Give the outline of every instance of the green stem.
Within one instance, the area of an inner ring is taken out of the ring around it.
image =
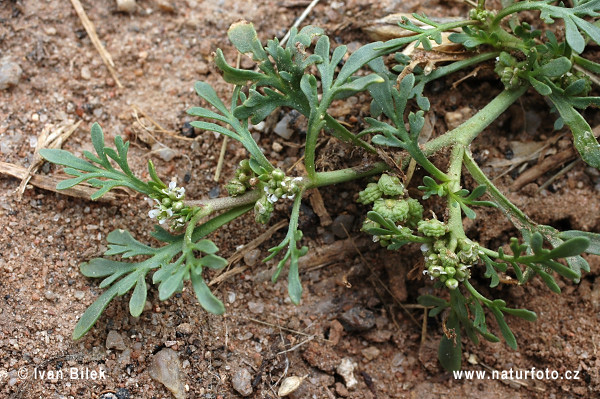
[[[414,160],[432,176],[441,181],[446,182],[450,181],[450,177],[435,166],[427,157],[419,147],[417,143],[411,141],[411,144],[406,147],[406,149]]]
[[[240,196],[234,197],[226,197],[210,199],[194,200],[185,201],[186,206],[193,207],[209,207],[212,212],[233,208],[244,205],[255,203],[263,194],[260,190],[252,190]]]
[[[471,285],[469,281],[465,279],[463,283],[464,285],[471,294],[472,295],[483,303],[487,306],[489,307],[493,305],[492,301],[486,298],[482,295]]]
[[[541,9],[545,4],[544,2],[534,1],[524,1],[522,2],[518,2],[513,4],[508,7],[501,9],[492,20],[490,24],[490,28],[498,27],[503,19],[508,16],[522,11],[531,10]]]
[[[525,228],[530,231],[536,225],[526,215],[503,195],[479,167],[474,160],[470,151],[465,151],[463,159],[466,168],[478,184],[487,186],[487,191],[496,201],[505,214],[506,214],[514,225],[520,229]]]
[[[332,135],[337,137],[344,141],[348,141],[359,147],[360,147],[371,153],[376,154],[377,152],[375,148],[370,144],[362,140],[337,121],[337,120],[328,114],[325,114],[325,121],[328,128],[332,130]]]
[[[210,214],[215,210],[210,206],[204,206],[204,207],[196,209],[194,215],[189,222],[186,228],[183,245],[183,253],[186,254],[192,246],[193,244],[192,236],[196,225],[202,218]]]
[[[453,73],[473,65],[476,65],[496,57],[501,53],[497,51],[496,51],[479,54],[468,58],[464,60],[454,62],[448,65],[437,68],[428,75],[423,77],[423,79],[419,81],[418,85],[416,87],[424,86],[432,81]]]
[[[300,185],[307,189],[342,183],[367,177],[379,174],[391,167],[381,161],[373,164],[365,166],[361,166],[333,171],[316,173],[315,177],[312,179],[304,177]],[[255,203],[263,194],[260,190],[253,190],[237,197],[226,197],[210,199],[192,200],[185,201],[185,205],[191,207],[201,207],[209,209],[213,212],[234,208]]]
[[[444,148],[450,147],[459,144],[467,146],[487,127],[495,120],[527,90],[528,85],[514,90],[504,90],[495,98],[466,122],[454,129],[430,141],[423,146],[423,152],[427,157]],[[404,159],[403,164],[408,162],[408,159]]]
[[[315,178],[311,179],[306,185],[306,189],[330,185],[337,184],[354,180],[379,174],[390,168],[388,165],[382,162],[379,162],[371,165],[326,172],[317,172]]]
[[[311,113],[308,119],[308,126],[305,145],[305,167],[310,179],[314,179],[316,175],[315,157],[317,140],[320,132],[325,123],[324,119],[329,101],[329,99],[324,96],[318,108]]]
[[[448,220],[448,224],[450,235],[450,241],[448,247],[452,252],[457,247],[458,239],[466,238],[462,221],[462,212],[459,204],[453,196],[449,194],[448,197],[448,209],[449,215]],[[448,175],[450,180],[447,186],[450,193],[453,193],[459,191],[461,187],[460,185],[463,157],[465,150],[464,146],[458,144],[453,147],[450,159],[450,165],[448,171]]]

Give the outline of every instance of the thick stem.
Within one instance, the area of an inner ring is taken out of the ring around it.
[[[495,120],[527,90],[528,86],[524,86],[514,90],[504,90],[495,98],[476,114],[464,123],[456,128],[426,143],[423,147],[423,152],[427,157],[444,148],[450,147],[459,144],[467,146],[487,127]],[[408,157],[402,160],[403,164],[409,160]]]
[[[371,165],[345,169],[328,172],[318,172],[313,180],[307,184],[306,189],[336,184],[354,180],[379,174],[389,169],[388,165],[382,162],[379,162]]]
[[[316,175],[315,155],[318,136],[325,123],[324,118],[327,109],[324,104],[327,104],[328,100],[327,98],[322,98],[320,106],[309,116],[305,147],[305,167],[310,179],[314,179]]]
[[[328,172],[318,172],[313,179],[305,177],[298,184],[306,189],[342,183],[379,174],[389,169],[388,165],[382,162],[380,162],[370,165],[344,169]],[[259,190],[253,190],[237,197],[226,197],[210,199],[192,200],[185,201],[186,206],[195,207],[210,207],[212,213],[214,212],[255,203],[264,193]]]
[[[193,243],[192,237],[196,225],[202,218],[211,214],[215,210],[210,206],[206,206],[197,209],[194,215],[189,222],[186,228],[184,236],[183,251],[185,255],[188,252]]]
[[[459,204],[453,196],[449,194],[448,197],[448,209],[449,215],[448,220],[448,224],[450,235],[450,240],[448,247],[451,251],[455,251],[459,239],[466,238],[462,221],[462,212]],[[453,147],[450,159],[450,165],[447,173],[450,179],[447,187],[450,193],[452,193],[459,191],[461,187],[460,183],[463,159],[463,155],[465,151],[464,147],[459,144]]]
[[[226,197],[210,199],[194,200],[185,201],[185,205],[192,207],[209,207],[212,212],[233,208],[244,205],[251,204],[257,201],[263,194],[260,190],[253,190],[237,197]]]

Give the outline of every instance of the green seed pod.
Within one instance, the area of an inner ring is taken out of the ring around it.
[[[433,245],[433,248],[436,253],[442,253],[446,251],[447,251],[446,244],[447,246],[447,244],[446,240],[436,240]]]
[[[380,228],[380,224],[369,219],[365,219],[363,222],[361,229],[361,231],[369,232],[368,231],[369,229],[374,228]]]
[[[172,204],[171,208],[174,212],[178,212],[182,210],[185,206],[183,201],[177,201]]]
[[[409,210],[407,220],[407,225],[412,228],[416,227],[419,221],[422,220],[423,216],[424,209],[420,202],[416,199],[410,198],[406,200],[409,206]]]
[[[454,276],[457,280],[462,281],[463,281],[470,276],[469,275],[468,269],[464,268],[465,269],[460,268],[458,269],[457,269],[455,274]]]
[[[233,179],[227,183],[226,188],[226,189],[230,196],[235,197],[241,195],[246,192],[246,187],[242,182],[237,179]]]
[[[281,181],[284,179],[285,175],[285,173],[280,169],[276,169],[271,172],[271,175],[274,180]]]
[[[449,266],[451,267],[445,267],[444,270],[447,276],[452,277],[456,274],[456,268]]]
[[[377,183],[369,183],[365,189],[358,194],[358,198],[357,202],[364,204],[368,204],[373,202],[377,200],[382,197],[382,192]]]
[[[442,222],[436,219],[429,220],[423,220],[418,223],[418,231],[425,235],[429,237],[439,237],[445,235],[447,231],[447,226]]]
[[[382,192],[386,195],[391,196],[398,196],[402,195],[404,191],[404,187],[399,178],[395,176],[391,176],[387,174],[382,174],[377,184]]]
[[[457,254],[460,262],[467,265],[471,265],[477,263],[479,260],[478,249],[478,245],[469,240],[460,239],[458,244],[461,249]]]
[[[384,199],[381,198],[376,200],[373,206],[373,210],[378,213],[394,222],[402,221],[406,220],[408,214],[409,208],[408,202],[404,200]]]
[[[380,239],[380,241],[379,242],[382,247],[386,247],[390,245],[391,243],[391,241],[387,239]]]
[[[239,169],[240,169],[245,172],[250,171],[251,171],[251,169],[250,164],[248,159],[244,159],[239,162]]]
[[[439,266],[430,266],[428,269],[429,274],[433,277],[435,278],[439,278],[441,276],[441,272],[444,270]]]
[[[440,252],[439,256],[441,263],[444,267],[451,267],[453,268],[457,266],[459,261],[458,257],[456,254],[449,250],[445,249],[444,251]]]
[[[458,286],[458,282],[456,279],[452,278],[448,278],[445,282],[445,285],[450,289],[456,289]]]
[[[281,198],[284,193],[284,190],[280,187],[276,189],[275,189],[273,194],[278,198]]]
[[[170,207],[172,203],[172,200],[168,197],[166,197],[162,199],[161,203],[166,207]]]
[[[270,220],[272,213],[274,209],[274,205],[270,202],[268,200],[266,196],[262,196],[255,204],[254,210],[255,214],[255,219],[257,223],[266,224]]]
[[[240,174],[236,173],[237,177],[237,178],[240,182],[245,183],[250,179],[250,176],[243,172],[238,173]],[[239,172],[239,169],[238,170]]]

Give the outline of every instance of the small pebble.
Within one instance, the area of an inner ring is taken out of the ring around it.
[[[236,298],[236,293],[234,292],[228,292],[228,303],[230,303],[231,304],[235,302]]]
[[[339,365],[337,366],[336,371],[344,380],[346,388],[353,389],[359,383],[354,376],[354,370],[357,365],[351,358],[345,357],[347,358],[343,358]]]
[[[85,293],[84,291],[76,290],[74,293],[74,295],[75,299],[80,300],[84,299],[85,295]]]
[[[134,0],[116,0],[117,6],[117,10],[121,12],[131,13],[135,11],[136,7],[136,1]]]
[[[179,360],[177,352],[168,348],[164,348],[155,355],[153,356],[151,364],[149,368],[149,373],[150,377],[164,385],[173,395],[177,399],[185,399],[186,397],[185,388]]]
[[[59,296],[53,292],[49,290],[48,290],[44,292],[44,294],[45,298],[49,301],[54,301]]]
[[[81,70],[81,78],[85,80],[90,80],[91,78],[91,73],[89,68],[86,64],[86,66],[83,66]]]
[[[244,254],[244,261],[246,265],[251,267],[257,264],[260,260],[261,251],[258,249],[254,249],[249,251]]]
[[[232,378],[232,385],[234,390],[243,396],[248,396],[252,394],[253,390],[251,383],[252,377],[249,371],[245,368],[239,368],[234,374]]]
[[[4,90],[17,85],[21,77],[23,71],[19,65],[11,60],[9,57],[5,57],[0,60],[0,90]]]
[[[345,312],[338,318],[340,322],[344,327],[346,331],[365,331],[371,329],[375,324],[375,316],[372,311],[359,306],[356,306]]]
[[[365,358],[369,361],[376,359],[379,355],[381,351],[377,348],[373,346],[369,346],[361,351],[361,352]]]
[[[115,349],[121,351],[125,350],[127,348],[124,341],[123,337],[118,332],[114,330],[110,330],[107,336],[106,340],[105,345],[107,349]]]
[[[339,238],[347,238],[352,226],[355,219],[354,215],[345,214],[341,214],[336,217],[331,225],[331,229],[335,236]]]
[[[283,150],[283,146],[278,142],[274,142],[272,145],[273,152],[274,151],[278,153],[282,151]]]
[[[289,126],[292,120],[292,115],[290,114],[286,114],[276,125],[273,130],[275,133],[281,137],[286,140],[289,140],[293,133],[293,128],[292,130]]]
[[[178,325],[176,329],[179,332],[183,334],[188,335],[192,334],[194,330],[193,326],[189,323],[183,323],[179,325]]]
[[[264,311],[264,304],[261,302],[255,302],[251,301],[249,302],[248,303],[248,307],[250,311],[251,312],[257,314],[262,314]]]
[[[217,198],[220,194],[220,188],[219,186],[215,186],[209,191],[208,195],[210,199]]]

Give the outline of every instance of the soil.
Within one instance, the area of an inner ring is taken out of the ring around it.
[[[441,319],[428,319],[426,335],[422,333],[423,310],[411,306],[420,294],[432,292],[431,284],[419,277],[419,248],[409,246],[394,255],[363,238],[359,230],[365,210],[353,201],[365,182],[349,183],[321,192],[327,212],[338,223],[324,227],[307,200],[303,207],[304,243],[329,258],[325,266],[313,255],[311,265],[301,261],[301,275],[305,291],[299,307],[289,302],[285,278],[270,283],[272,264],[254,264],[285,236],[285,227],[274,233],[252,254],[230,266],[251,266],[218,286],[216,293],[226,303],[226,316],[212,316],[201,309],[189,288],[162,303],[152,285],[144,313],[137,319],[128,314],[128,296],[115,299],[89,333],[76,343],[69,338],[80,315],[102,293],[97,281],[80,275],[78,265],[105,252],[108,232],[125,228],[141,241],[154,245],[148,204],[140,195],[106,203],[71,197],[29,186],[19,202],[14,192],[20,181],[3,175],[0,179],[0,252],[0,398],[168,398],[172,394],[148,374],[154,355],[167,346],[177,353],[184,390],[189,398],[237,398],[231,381],[249,371],[253,398],[275,398],[280,380],[286,376],[306,377],[291,398],[443,398],[447,397],[510,398],[587,398],[600,396],[599,356],[600,266],[599,258],[588,257],[592,269],[576,284],[559,280],[563,293],[556,296],[536,278],[525,286],[502,285],[490,290],[482,272],[474,272],[473,283],[487,296],[504,299],[511,307],[525,307],[538,313],[539,319],[533,323],[510,317],[509,322],[520,346],[515,352],[502,343],[475,345],[465,340],[464,370],[537,370],[576,371],[578,379],[457,380],[437,364],[436,346],[442,333]],[[115,1],[82,3],[113,60],[121,88],[105,67],[69,1],[0,1],[0,58],[8,56],[24,71],[17,86],[0,91],[0,160],[28,168],[40,132],[68,122],[84,121],[62,147],[78,154],[91,148],[88,131],[94,120],[100,123],[109,139],[119,134],[132,141],[131,164],[138,175],[146,177],[145,163],[151,155],[161,176],[184,183],[190,199],[219,195],[245,153],[240,144],[229,141],[221,181],[213,181],[222,139],[204,132],[194,141],[180,139],[189,132],[187,109],[200,103],[192,88],[196,80],[209,81],[225,99],[230,89],[214,65],[212,52],[221,47],[231,63],[236,55],[225,34],[230,24],[242,18],[253,22],[262,40],[283,36],[309,1],[203,1],[199,0],[139,1],[134,13],[117,13]],[[535,220],[559,228],[600,232],[599,174],[580,162],[542,191],[537,190],[558,168],[508,196]],[[493,177],[506,168],[493,165],[512,158],[519,146],[555,137],[546,103],[531,91],[492,125],[472,147],[477,159]],[[396,12],[424,12],[435,17],[465,15],[463,2],[349,1],[319,3],[304,22],[322,26],[335,41],[356,46],[368,41],[360,29],[362,22]],[[491,73],[484,71],[453,89],[452,84],[467,72],[438,83],[429,94],[436,136],[457,118],[481,108],[501,87]],[[468,236],[494,249],[518,233],[498,211],[479,209],[476,221],[468,224]],[[269,228],[255,225],[250,214],[211,235],[227,258]],[[301,125],[288,141],[264,130],[259,143],[280,167],[292,166],[301,156]],[[359,157],[343,144],[325,139],[320,151],[322,168],[345,166]],[[145,126],[153,119],[173,135],[154,129],[153,137],[176,153],[168,162],[150,151],[150,140],[131,113],[134,105]],[[34,372],[68,370],[104,371],[107,378],[34,378]],[[336,369],[345,357],[355,363],[356,388],[350,390]],[[495,181],[506,193],[522,171],[518,168]],[[357,127],[363,115],[351,115],[340,105],[335,116]],[[572,146],[568,134],[548,147],[546,156]],[[353,329],[339,323],[345,311],[355,315],[358,325]],[[290,206],[281,205],[270,225],[286,218]],[[41,176],[61,176],[60,168],[43,165]],[[340,233],[339,223],[343,223],[362,254]],[[124,341],[106,345],[109,331]],[[597,113],[586,114],[593,127],[600,122]],[[432,210],[443,214],[443,207],[431,201]]]

